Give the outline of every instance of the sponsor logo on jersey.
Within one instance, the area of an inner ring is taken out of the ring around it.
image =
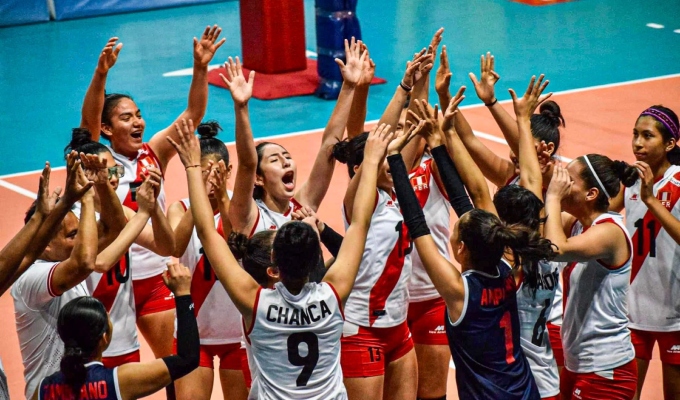
[[[277,226],[275,224],[271,224],[273,225],[270,225],[269,230],[277,230]]]
[[[581,390],[578,388],[576,388],[573,393],[575,397],[579,398],[579,399],[583,398],[581,396]]]
[[[429,333],[432,334],[446,334],[444,325],[439,325],[441,326],[437,326],[434,330],[430,330]]]
[[[678,354],[680,353],[680,345],[673,345],[667,352],[669,353]]]
[[[638,196],[637,193],[633,193],[631,197],[629,199],[632,201],[636,201],[638,200]]]
[[[386,203],[386,207],[395,207],[395,205],[394,201],[390,199]]]

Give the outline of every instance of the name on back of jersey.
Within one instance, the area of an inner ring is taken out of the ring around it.
[[[292,325],[301,326],[310,325],[332,315],[332,312],[324,300],[321,300],[318,305],[316,304],[311,304],[303,308],[294,308],[273,304],[269,305],[266,316],[266,319],[270,322],[288,325]]]

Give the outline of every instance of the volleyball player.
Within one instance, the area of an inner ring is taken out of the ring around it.
[[[281,282],[275,284],[274,289],[264,289],[239,266],[222,237],[218,234],[210,217],[209,202],[199,174],[200,150],[190,122],[183,122],[183,133],[180,144],[174,143],[187,172],[192,210],[198,234],[219,279],[243,316],[246,337],[252,347],[253,362],[253,384],[249,398],[255,399],[269,397],[288,399],[306,398],[313,399],[347,399],[339,361],[344,304],[352,289],[365,244],[379,167],[392,136],[388,126],[381,125],[371,135],[367,149],[365,173],[358,191],[356,205],[350,225],[335,263],[331,267],[321,284],[308,282],[309,271],[317,262],[320,252],[318,235],[310,225],[293,221],[280,226],[274,240],[272,258],[279,271]],[[281,340],[283,335],[287,335],[287,339]]]
[[[641,179],[630,188],[626,188],[624,196],[627,229],[633,240],[633,255],[629,301],[629,311],[631,335],[636,354],[638,373],[638,386],[636,398],[639,398],[652,354],[654,343],[658,341],[662,366],[664,394],[665,399],[680,398],[680,310],[677,306],[680,295],[680,278],[677,273],[676,261],[680,254],[680,204],[680,149],[677,144],[680,137],[678,116],[668,108],[657,105],[644,110],[638,118],[633,131],[632,150],[637,160],[636,165]]]
[[[76,298],[66,303],[60,312],[56,324],[56,328],[64,348],[59,371],[41,380],[38,392],[30,398],[37,400],[97,399],[106,400],[131,400],[147,396],[165,387],[197,367],[199,358],[199,335],[193,311],[193,302],[190,294],[191,276],[187,268],[177,264],[168,264],[168,270],[163,275],[163,280],[175,296],[178,326],[178,354],[144,363],[130,363],[114,368],[103,367],[102,361],[102,353],[110,343],[113,326],[102,303],[94,298],[85,296]]]
[[[171,205],[168,211],[168,216],[175,233],[176,243],[174,256],[179,258],[180,262],[188,267],[192,274],[192,295],[195,306],[194,310],[197,320],[201,345],[199,367],[195,370],[175,383],[177,398],[210,399],[214,383],[213,357],[219,357],[219,374],[223,396],[227,400],[248,398],[241,364],[246,352],[241,347],[242,331],[240,327],[240,315],[224,288],[218,281],[196,232],[189,199],[185,198]],[[198,125],[199,142],[201,151],[200,165],[216,228],[224,238],[228,237],[232,227],[227,219],[230,200],[226,186],[231,170],[228,151],[224,143],[215,137],[221,129],[216,121]]]
[[[608,211],[610,199],[618,194],[621,184],[632,186],[637,178],[637,171],[624,163],[596,154],[588,154],[573,161],[565,168],[556,166],[546,197],[546,213],[545,236],[558,247],[556,260],[570,262],[564,271],[564,288],[565,306],[562,330],[565,366],[561,373],[560,382],[562,397],[568,399],[632,399],[636,392],[637,374],[635,355],[628,327],[628,300],[633,252],[631,240],[620,215]],[[562,216],[561,211],[566,211],[570,216]],[[564,232],[570,232],[569,238]]]
[[[239,59],[234,62],[231,58],[225,65],[228,77],[221,76],[230,91],[234,104],[236,119],[236,147],[238,159],[238,166],[229,216],[235,232],[249,236],[266,229],[277,229],[283,224],[291,219],[291,213],[305,204],[316,211],[325,195],[333,175],[335,160],[329,157],[330,149],[342,139],[357,83],[362,77],[366,52],[361,53],[361,44],[353,39],[351,44],[345,41],[346,63],[336,59],[344,79],[337,103],[322,136],[322,141],[308,181],[297,190],[297,168],[295,162],[287,150],[277,144],[269,142],[262,142],[255,146],[249,118],[248,102],[251,97],[255,73],[251,72],[248,81],[244,78]]]
[[[445,323],[449,344],[455,363],[460,398],[473,398],[534,399],[539,397],[533,377],[519,344],[519,325],[515,294],[516,286],[509,264],[501,258],[508,247],[513,254],[515,263],[535,262],[552,255],[551,245],[536,233],[518,225],[508,226],[492,213],[478,209],[467,212],[456,223],[451,241],[455,259],[461,263],[463,275],[440,253],[430,235],[422,209],[407,177],[405,165],[398,151],[393,151],[388,158],[396,190],[409,231],[419,250],[424,266],[447,305]],[[438,166],[449,196],[455,202],[465,200],[471,208],[464,188],[442,142],[438,121],[419,101],[420,115],[428,116],[419,123]],[[493,204],[487,200],[484,205],[494,212]],[[457,103],[452,103],[450,109],[455,109]],[[450,112],[448,118],[454,117]]]
[[[99,140],[101,134],[110,143],[109,147],[116,161],[124,166],[124,176],[120,179],[117,194],[122,204],[136,211],[136,191],[149,168],[158,168],[164,176],[169,162],[175,154],[175,150],[164,138],[176,135],[173,124],[156,133],[147,144],[143,142],[145,122],[140,110],[130,96],[117,93],[105,94],[106,82],[109,71],[116,63],[122,44],[116,45],[117,38],[110,39],[99,58],[97,66],[83,103],[81,125],[91,132],[95,141]],[[130,250],[130,260],[133,265],[132,276],[138,326],[157,358],[170,355],[172,351],[173,320],[174,320],[172,295],[164,285],[160,275],[169,259],[134,244]],[[207,66],[225,39],[217,41],[222,30],[216,25],[205,29],[200,39],[194,38],[193,51],[194,66],[187,107],[177,119],[190,118],[199,123],[205,113],[208,95]],[[161,209],[165,210],[165,193],[162,185],[158,199]]]

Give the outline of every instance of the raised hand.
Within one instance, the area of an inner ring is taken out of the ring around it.
[[[314,211],[311,207],[305,206],[292,214],[293,221],[294,220],[300,221],[308,224],[314,228],[318,233],[322,232],[326,225],[321,221],[319,219]]]
[[[189,269],[183,265],[178,263],[173,262],[167,264],[168,269],[162,273],[162,278],[165,284],[176,297],[190,294],[191,282],[192,277]]]
[[[424,55],[425,56],[420,63],[419,67],[415,72],[414,79],[414,83],[419,81],[423,78],[427,76],[432,69],[434,64],[434,58],[433,49],[431,46],[426,49],[422,49],[419,53],[414,54],[413,62],[419,59]]]
[[[346,64],[341,59],[337,58],[335,60],[336,64],[339,66],[345,83],[349,84],[351,86],[357,85],[362,79],[363,74],[365,73],[364,66],[365,62],[368,57],[368,53],[367,49],[362,52],[362,42],[358,41],[352,36],[351,43],[345,38],[345,44]]]
[[[200,144],[198,138],[194,133],[194,125],[191,119],[187,120],[182,118],[181,124],[177,123],[174,124],[179,136],[179,143],[175,142],[169,135],[166,139],[175,148],[185,169],[195,167],[200,168],[201,153],[200,152]]]
[[[450,87],[450,82],[452,75],[450,68],[447,52],[446,46],[444,44],[440,57],[440,63],[435,76],[435,87],[436,91],[440,96],[447,95]]]
[[[465,99],[464,93],[466,89],[466,86],[461,86],[454,97],[453,97],[444,113],[444,121],[451,120],[455,115],[455,114],[459,112],[459,106],[461,102]]]
[[[648,164],[644,162],[640,161],[636,161],[634,165],[638,171],[640,178],[641,187],[640,188],[640,196],[642,201],[646,204],[651,200],[656,198],[653,193],[654,177],[652,170]]]
[[[394,132],[391,132],[391,125],[381,124],[377,126],[369,133],[364,150],[364,159],[379,165],[384,161],[389,143],[390,143],[394,136]]]
[[[444,31],[443,27],[437,30],[433,36],[429,45],[429,49],[428,53],[432,54],[433,61],[436,56],[438,48],[442,40],[442,36]]]
[[[64,194],[62,198],[67,204],[73,204],[79,200],[91,190],[93,183],[86,178],[76,151],[71,151],[71,153],[67,155],[67,176]]]
[[[412,61],[407,62],[406,66],[406,70],[403,78],[402,83],[409,88],[412,88],[416,81],[416,75],[420,68],[421,64],[428,61],[431,55],[426,54],[426,49],[424,49],[415,55]]]
[[[151,214],[154,210],[156,206],[157,193],[159,192],[160,188],[160,181],[155,179],[151,177],[151,174],[148,174],[144,180],[137,190],[136,194],[136,198],[139,210]]]
[[[494,69],[495,65],[495,57],[488,51],[486,55],[482,55],[480,59],[481,69],[481,73],[479,82],[473,72],[469,73],[469,76],[473,84],[478,97],[481,100],[486,104],[491,104],[496,100],[495,93],[495,84],[501,78]]]
[[[228,79],[222,73],[220,76],[230,92],[234,103],[238,105],[246,105],[252,96],[255,73],[255,71],[250,72],[248,80],[245,79],[239,57],[237,55],[235,63],[231,56],[224,65],[227,73]]]
[[[422,122],[416,125],[410,124],[407,130],[397,131],[394,135],[394,137],[388,145],[387,152],[388,155],[393,155],[401,152],[406,145],[415,137],[424,126],[424,122],[420,121]]]
[[[49,191],[51,169],[49,161],[48,163],[47,161],[40,177],[37,200],[36,213],[46,216],[50,214],[54,208],[61,192],[61,188],[57,187],[51,195]]]
[[[162,174],[159,168],[152,167],[147,167],[145,177],[149,179],[154,191],[153,195],[157,200],[158,196],[159,198],[162,179]]]
[[[430,148],[435,148],[442,144],[442,134],[438,119],[438,105],[435,105],[433,112],[426,100],[422,100],[414,99],[417,113],[410,110],[408,112],[418,123],[419,126],[422,122],[422,125],[419,130],[419,134],[425,139]]]
[[[206,68],[214,56],[216,51],[225,43],[226,39],[222,38],[219,42],[215,43],[222,31],[216,24],[213,27],[207,26],[202,35],[200,41],[194,36],[194,63]]]
[[[367,47],[365,43],[361,42],[361,53],[366,52],[366,57],[364,61],[363,69],[363,73],[361,78],[358,84],[360,86],[370,86],[371,83],[375,75],[375,68],[376,66],[374,62],[370,57],[370,54]]]
[[[109,184],[109,178],[106,160],[102,159],[96,154],[85,154],[81,152],[79,156],[84,169],[84,173],[88,180],[93,181],[95,185],[105,185]]]
[[[118,37],[111,37],[108,41],[104,48],[100,54],[97,65],[96,70],[99,73],[104,74],[108,73],[109,69],[113,67],[117,60],[119,54],[124,44],[120,43],[116,44]]]
[[[542,73],[537,81],[535,76],[532,76],[528,87],[523,97],[519,99],[513,89],[509,89],[509,92],[512,98],[515,113],[518,118],[521,117],[530,118],[534,111],[538,106],[553,94],[549,93],[541,97],[541,95],[549,83],[548,79],[543,82],[544,76]]]
[[[571,191],[574,182],[571,179],[567,170],[561,165],[557,164],[553,171],[553,175],[547,190],[546,195],[546,201],[549,197],[553,197],[560,200],[567,196]]]
[[[551,154],[545,141],[541,141],[541,142],[537,144],[536,148],[540,169],[541,167],[541,173],[544,174],[549,170],[552,165],[554,165],[557,159]]]

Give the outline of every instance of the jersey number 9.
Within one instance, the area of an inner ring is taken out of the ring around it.
[[[302,370],[296,381],[296,387],[302,387],[306,386],[319,359],[319,349],[317,336],[311,332],[299,332],[290,335],[287,340],[288,358],[289,362],[295,366],[303,366]],[[305,343],[307,346],[307,353],[305,356],[301,356],[299,347],[301,343]]]

